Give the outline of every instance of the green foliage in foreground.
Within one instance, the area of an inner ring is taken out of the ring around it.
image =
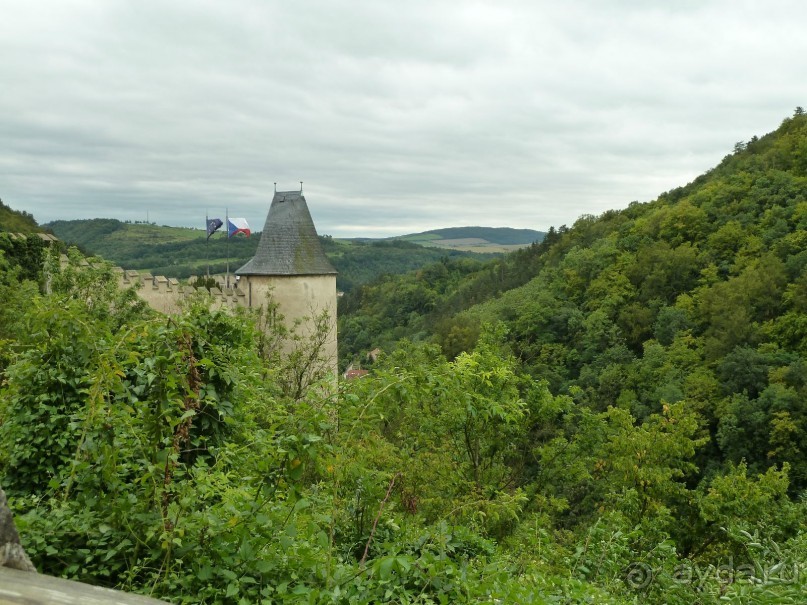
[[[698,454],[710,445],[699,410],[682,402],[665,405],[641,419],[617,406],[601,411],[577,403],[578,392],[553,396],[546,381],[531,378],[510,350],[502,327],[485,327],[476,347],[449,361],[436,346],[408,343],[379,363],[371,376],[335,388],[329,380],[291,391],[283,368],[253,316],[227,314],[207,308],[203,295],[178,316],[167,318],[145,310],[132,292],[120,292],[108,267],[82,267],[76,255],[72,265],[47,265],[51,294],[33,292],[6,344],[9,355],[0,390],[0,478],[14,508],[25,547],[42,572],[161,597],[177,603],[768,603],[799,603],[807,586],[803,504],[788,498],[788,465],[757,474],[741,463],[696,485]],[[0,299],[20,290],[13,270],[5,260],[0,279]],[[699,544],[685,554],[681,544]]]

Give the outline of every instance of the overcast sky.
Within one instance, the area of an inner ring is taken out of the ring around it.
[[[775,129],[799,105],[807,105],[807,1],[683,0],[451,1],[333,0],[0,0],[0,197],[8,206],[33,213],[37,221],[104,217],[203,227],[205,214],[244,216],[254,230],[262,230],[275,182],[280,190],[303,189],[320,235],[385,237],[453,225],[507,226],[542,230],[637,201],[648,201],[712,168],[739,142]]]

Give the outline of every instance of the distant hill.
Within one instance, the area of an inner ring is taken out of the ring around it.
[[[461,227],[437,229],[415,234],[411,234],[391,239],[395,239],[412,242],[423,246],[481,252],[508,252],[543,240],[546,233],[529,229],[501,228],[471,226],[473,227]]]
[[[218,232],[206,242],[205,231],[201,229],[161,226],[148,223],[132,223],[111,219],[97,219],[57,221],[45,225],[66,243],[78,246],[87,252],[107,259],[126,269],[140,270],[169,277],[182,278],[206,274],[209,265],[211,274],[222,274],[226,270],[228,253],[230,272],[245,264],[254,254],[262,233],[254,233],[248,238],[240,236],[231,239],[228,246],[226,237]],[[426,247],[402,239],[376,240],[345,240],[322,236],[321,240],[326,254],[338,272],[337,287],[344,292],[386,274],[397,274],[416,269],[446,257],[470,256],[481,260],[491,258],[500,250],[477,246],[478,253],[464,249],[436,246]]]
[[[239,236],[231,239],[228,244],[223,234],[214,234],[207,243],[204,230],[191,228],[163,226],[147,223],[130,223],[112,219],[99,218],[81,220],[55,221],[46,225],[53,233],[67,244],[76,245],[91,254],[100,256],[124,268],[145,271],[170,277],[183,278],[206,273],[209,264],[211,273],[223,273],[226,269],[228,253],[231,271],[238,268],[253,256],[259,239],[254,234],[249,238]]]
[[[338,272],[337,287],[345,293],[385,275],[395,275],[419,269],[427,265],[446,259],[472,258],[478,260],[487,260],[499,255],[491,252],[483,253],[423,246],[403,240],[345,240],[322,237],[324,251]]]

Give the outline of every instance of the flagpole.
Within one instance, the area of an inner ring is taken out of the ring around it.
[[[225,225],[227,241],[226,244],[226,255],[227,259],[226,272],[226,282],[225,287],[229,289],[229,241],[230,237],[229,228],[229,222],[228,209],[227,207],[225,217],[226,215]]]
[[[206,235],[206,244],[205,248],[207,265],[207,279],[210,280],[209,257],[209,240],[210,236],[209,232],[209,220],[208,209],[206,209],[205,229]]]

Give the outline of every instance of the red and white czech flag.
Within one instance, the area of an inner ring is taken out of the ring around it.
[[[232,237],[240,233],[244,233],[248,237],[251,232],[248,224],[245,218],[228,218],[228,237]]]

